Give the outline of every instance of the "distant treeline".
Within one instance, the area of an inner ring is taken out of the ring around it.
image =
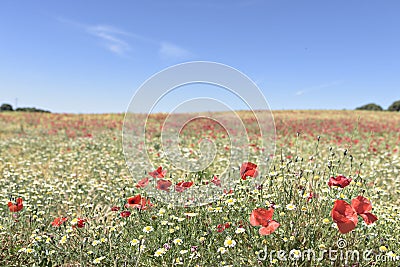
[[[24,107],[13,109],[12,105],[8,104],[3,104],[0,106],[0,110],[1,112],[6,111],[12,111],[31,112],[48,113],[50,113],[50,111],[46,110],[39,109],[34,107]]]
[[[369,103],[371,104],[367,104],[360,107],[356,108],[356,110],[367,110],[378,111],[382,111],[384,110],[381,106],[374,103]],[[392,111],[399,112],[400,110],[400,100],[394,102],[388,107],[387,111]]]
[[[51,113],[50,111],[46,110],[38,109],[34,107],[25,107],[17,108],[14,110],[12,106],[9,104],[2,104],[0,107],[0,112],[5,111],[13,111],[30,112]],[[356,108],[356,110],[363,110],[378,111],[382,111],[384,110],[381,106],[374,103],[370,103]],[[394,102],[388,107],[387,111],[392,111],[399,112],[400,110],[400,100]]]

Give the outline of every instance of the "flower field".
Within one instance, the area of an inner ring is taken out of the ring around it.
[[[234,182],[231,188],[222,188],[217,174],[226,162],[222,159],[231,151],[222,128],[203,121],[191,124],[182,135],[182,145],[188,158],[195,157],[199,139],[209,137],[215,141],[219,160],[215,161],[208,171],[191,174],[178,173],[164,163],[159,145],[154,139],[147,140],[151,145],[148,153],[157,166],[131,174],[126,166],[122,145],[123,114],[81,115],[62,114],[0,113],[0,266],[400,266],[400,157],[400,114],[391,112],[346,111],[273,111],[276,128],[276,151],[269,159],[269,173],[259,173],[256,164],[257,140],[251,143],[252,157],[229,173]],[[213,203],[192,207],[181,207],[154,199],[146,189],[154,184],[159,191],[183,193],[199,184],[221,188],[221,193]],[[150,120],[153,131],[159,130],[165,115],[157,114]],[[246,112],[240,112],[251,135],[254,122]],[[251,183],[256,177],[260,183]]]

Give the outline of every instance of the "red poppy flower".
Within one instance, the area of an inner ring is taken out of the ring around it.
[[[23,205],[22,201],[23,202],[22,198],[17,198],[16,201],[16,203],[8,202],[8,205],[10,212],[17,212],[23,209]]]
[[[231,227],[231,224],[228,222],[224,224],[218,224],[217,227],[217,232],[222,232],[226,229],[227,229]]]
[[[272,219],[274,211],[273,207],[268,209],[269,210],[262,208],[258,208],[254,210],[253,210],[250,216],[250,222],[252,226],[257,226],[261,225],[262,226],[259,230],[259,234],[262,235],[268,235],[274,232],[280,225],[281,224]]]
[[[344,176],[340,175],[335,177],[330,177],[328,184],[329,187],[335,186],[339,186],[339,187],[343,188],[349,185],[352,180],[351,178],[347,178]]]
[[[149,182],[149,178],[147,177],[143,179],[137,182],[139,183],[136,184],[136,188],[143,188],[147,186]]]
[[[221,180],[216,176],[215,175],[211,181],[213,184],[219,187],[221,187]]]
[[[131,197],[127,199],[127,204],[125,204],[125,207],[128,208],[137,208],[140,210],[145,210],[149,207],[153,206],[153,205],[150,201],[138,194],[137,196]]]
[[[149,173],[149,175],[150,175],[154,178],[161,178],[165,177],[166,171],[167,170],[163,170],[161,166],[159,167],[154,171]]]
[[[244,162],[246,163],[243,163],[240,169],[240,174],[242,179],[245,180],[247,179],[245,178],[249,176],[252,177],[257,177],[258,173],[257,169],[257,165],[253,163],[249,162]]]
[[[357,214],[353,207],[343,200],[336,200],[334,204],[334,206],[331,212],[331,216],[333,220],[337,225],[340,233],[345,234],[353,230],[356,226],[358,222],[358,219]]]
[[[121,208],[117,206],[113,206],[111,209],[111,211],[119,211],[120,209]]]
[[[217,232],[219,232],[219,233],[224,231],[225,229],[224,225],[220,224],[218,224],[217,227]]]
[[[375,215],[371,213],[372,209],[372,205],[370,201],[366,198],[362,196],[358,196],[358,197],[354,199],[351,201],[351,205],[358,215],[360,215],[363,219],[365,223],[369,225],[370,224],[374,223],[378,219]]]
[[[310,202],[311,200],[314,196],[313,192],[310,192],[308,196],[307,197],[307,202]]]
[[[178,192],[182,192],[187,189],[191,187],[193,184],[193,182],[180,182],[175,185],[175,190]]]
[[[59,218],[55,218],[51,224],[54,227],[58,227],[62,225],[62,224],[68,220],[68,218],[64,217],[57,217]]]
[[[234,190],[231,188],[229,191],[226,189],[223,190],[224,194],[233,194]]]
[[[137,195],[133,197],[128,198],[127,201],[129,203],[125,204],[125,207],[131,207],[135,208],[139,206],[141,206],[142,202],[142,198],[140,194]]]
[[[86,222],[87,222],[87,220],[82,218],[77,218],[77,222],[76,226],[79,228],[83,228],[84,227]]]
[[[129,211],[122,211],[120,214],[121,217],[126,218],[130,216],[131,214],[131,212]]]
[[[161,179],[157,181],[157,186],[155,187],[159,190],[161,190],[169,192],[169,188],[172,184],[171,181]]]

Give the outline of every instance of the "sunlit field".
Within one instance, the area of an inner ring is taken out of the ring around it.
[[[231,188],[224,189],[216,202],[196,207],[177,207],[169,203],[160,202],[146,194],[147,187],[157,183],[160,190],[186,190],[194,184],[219,186],[219,178],[215,175],[227,162],[223,160],[230,148],[221,127],[200,120],[183,131],[181,139],[185,157],[196,157],[199,138],[213,138],[218,148],[217,159],[209,171],[186,175],[176,173],[164,163],[160,146],[156,139],[149,139],[149,155],[156,164],[155,168],[131,174],[126,166],[122,145],[123,114],[82,115],[19,113],[0,113],[0,266],[346,266],[400,266],[400,176],[400,114],[393,112],[343,111],[274,111],[277,137],[275,155],[269,158],[270,172],[257,174],[257,167],[245,162],[241,169],[233,169],[229,174],[234,181]],[[158,131],[166,115],[158,114],[151,118],[151,126]],[[256,140],[248,144],[256,156],[258,147]],[[246,125],[250,134],[254,120],[248,119]],[[314,258],[307,259],[307,249],[316,253]],[[257,177],[262,183],[254,185],[251,181]],[[241,112],[243,118],[250,117],[250,113]],[[248,160],[255,163],[254,156]]]

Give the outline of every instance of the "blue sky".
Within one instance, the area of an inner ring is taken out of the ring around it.
[[[272,109],[351,109],[373,101],[386,108],[395,100],[400,99],[400,26],[400,1],[264,1],[260,0],[216,1],[42,1],[4,1],[0,3],[0,103],[8,102],[14,105],[17,97],[19,106],[35,106],[57,112],[92,113],[119,112],[125,111],[134,92],[147,78],[165,68],[175,64],[195,60],[214,61],[229,65],[243,72],[256,82],[266,97]],[[167,100],[159,111],[168,111],[170,107]],[[187,91],[183,94],[189,99],[193,92]]]

